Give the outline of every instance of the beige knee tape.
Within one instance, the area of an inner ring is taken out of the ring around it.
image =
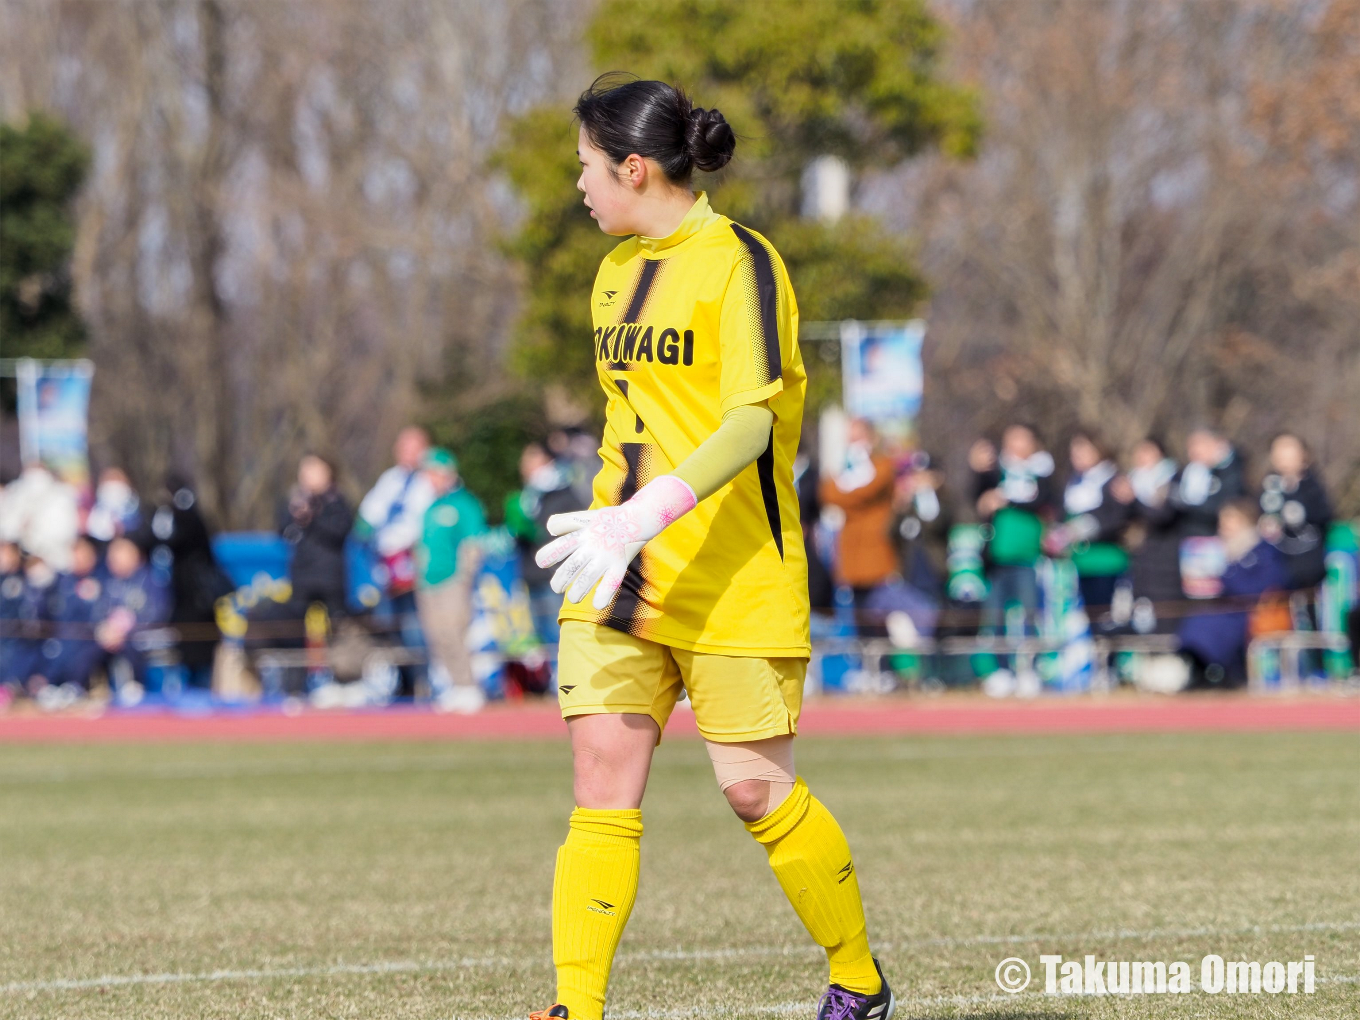
[[[782,786],[791,789],[796,780],[793,751],[793,738],[789,735],[762,740],[740,743],[722,743],[705,741],[720,789],[725,790],[738,783],[751,780],[770,782],[777,789]]]

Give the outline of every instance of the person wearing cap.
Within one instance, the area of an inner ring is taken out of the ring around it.
[[[485,697],[473,677],[466,635],[472,618],[473,584],[482,560],[477,538],[487,531],[484,511],[478,499],[461,483],[455,456],[447,449],[436,447],[426,452],[422,468],[437,497],[424,513],[421,538],[416,550],[416,600],[420,621],[431,655],[430,681],[439,707],[446,711],[475,712],[481,708]]]

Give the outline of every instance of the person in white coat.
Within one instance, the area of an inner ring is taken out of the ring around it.
[[[0,496],[0,541],[14,542],[58,572],[69,570],[74,543],[79,531],[78,493],[74,487],[59,479],[41,462],[33,461],[26,464],[20,476],[4,488]]]
[[[437,495],[421,467],[430,443],[428,434],[419,426],[407,426],[400,431],[393,445],[394,465],[383,472],[359,505],[356,536],[369,543],[381,565],[378,575],[385,580],[386,608],[404,646],[423,649],[425,643],[417,612],[414,592],[416,576],[415,551],[421,537],[424,515]]]

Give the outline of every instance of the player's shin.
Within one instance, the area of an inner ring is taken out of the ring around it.
[[[815,941],[827,950],[831,982],[851,991],[870,995],[878,993],[882,983],[870,953],[859,887],[848,843],[836,820],[824,806],[813,797],[800,777],[788,797],[765,817],[745,826],[767,851],[770,865],[787,897]]]
[[[572,812],[568,837],[558,853],[553,895],[553,931],[554,961],[557,971],[557,1001],[568,1007],[572,1020],[601,1020],[612,960],[634,903],[638,884],[640,838],[643,830],[640,810],[599,810],[578,808]]]

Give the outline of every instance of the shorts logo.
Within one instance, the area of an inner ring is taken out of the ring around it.
[[[586,909],[590,911],[602,914],[608,916],[615,916],[614,904],[608,902],[597,898],[591,898],[590,903]]]
[[[558,687],[562,696],[567,696],[574,690],[576,685],[563,685]]]
[[[842,884],[850,877],[854,870],[853,866],[853,862],[848,862],[837,874],[839,875],[838,884]]]

